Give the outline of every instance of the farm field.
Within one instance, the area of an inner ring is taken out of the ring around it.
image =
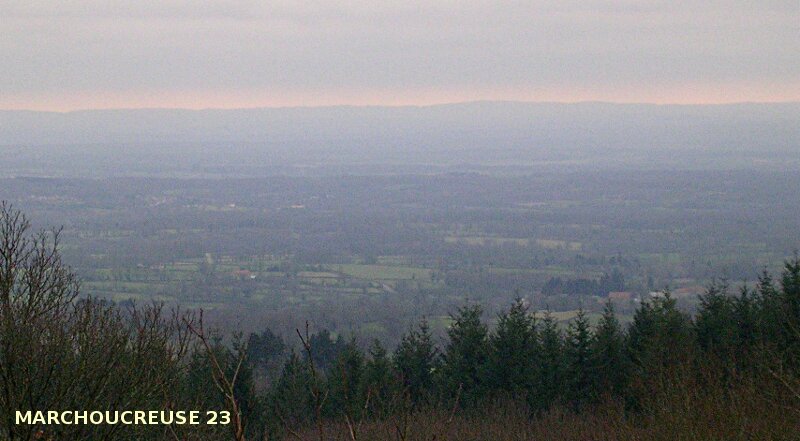
[[[691,311],[701,290],[716,277],[726,277],[733,286],[756,278],[759,268],[777,269],[792,250],[788,244],[798,243],[800,201],[780,189],[800,188],[800,174],[755,172],[759,177],[723,172],[616,172],[613,176],[532,170],[527,174],[458,174],[386,176],[284,177],[211,180],[112,178],[98,180],[9,178],[0,180],[0,197],[22,208],[42,225],[63,225],[62,248],[66,261],[80,274],[84,293],[121,303],[154,301],[208,309],[220,324],[278,322],[288,334],[308,317],[333,331],[379,338],[390,343],[423,315],[438,333],[445,332],[449,315],[470,302],[483,304],[488,321],[518,296],[538,311],[549,309],[564,324],[582,307],[593,321],[611,292],[616,292],[615,305],[623,320],[635,309],[637,300],[669,287],[684,309]]]

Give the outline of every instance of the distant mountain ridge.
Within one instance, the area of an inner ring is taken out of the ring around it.
[[[216,110],[147,109],[78,111],[65,113],[26,111],[0,111],[0,175],[69,176],[119,175],[206,176],[210,174],[260,176],[266,173],[295,173],[296,167],[361,166],[354,173],[378,170],[374,165],[443,167],[466,169],[463,164],[483,166],[553,166],[571,168],[591,167],[652,169],[657,168],[680,169],[800,168],[800,103],[751,103],[716,105],[677,105],[582,103],[477,102],[434,106],[279,108]]]
[[[147,109],[85,110],[62,113],[31,111],[0,111],[0,145],[22,145],[166,142],[189,143],[200,142],[269,143],[330,140],[383,140],[395,137],[405,138],[415,132],[414,140],[460,137],[466,134],[509,140],[522,136],[539,145],[554,142],[620,146],[620,142],[649,140],[659,146],[696,144],[711,147],[755,138],[776,148],[795,146],[800,138],[800,103],[753,103],[710,105],[619,104],[596,102],[575,103],[472,102],[457,104],[391,107],[353,106],[188,110],[184,109]]]

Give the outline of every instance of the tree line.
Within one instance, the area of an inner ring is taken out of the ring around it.
[[[33,233],[25,216],[4,203],[0,208],[0,425],[3,439],[174,439],[359,439],[370,424],[389,421],[392,436],[399,440],[414,439],[418,415],[436,415],[443,427],[466,414],[480,419],[489,404],[510,403],[532,421],[559,411],[574,415],[598,413],[598,409],[620,409],[624,415],[656,415],[659,404],[651,399],[688,382],[702,390],[734,390],[737,384],[751,381],[764,390],[764,400],[778,402],[791,414],[800,414],[800,257],[788,260],[777,282],[765,271],[754,286],[731,293],[725,281],[713,283],[702,297],[694,317],[680,311],[669,294],[641,303],[629,325],[621,326],[609,302],[596,324],[582,311],[563,328],[550,313],[534,314],[523,299],[518,299],[489,326],[479,304],[465,305],[452,314],[445,341],[438,343],[424,319],[407,332],[395,349],[386,348],[377,340],[362,351],[356,340],[306,328],[297,330],[298,349],[269,331],[226,339],[204,326],[202,313],[165,310],[161,305],[121,308],[107,301],[81,297],[79,282],[61,260],[58,250],[59,231]],[[15,410],[72,410],[76,409],[107,410],[226,409],[233,415],[228,426],[45,426],[13,424]]]
[[[316,414],[331,419],[381,418],[422,408],[441,407],[466,412],[483,409],[489,403],[505,400],[523,404],[533,417],[556,407],[578,412],[616,401],[632,412],[645,411],[647,398],[664,378],[687,369],[692,375],[703,376],[710,370],[732,381],[743,376],[777,376],[778,381],[791,381],[800,366],[800,260],[796,257],[787,262],[778,284],[765,271],[754,288],[744,287],[733,295],[724,281],[714,282],[701,297],[698,311],[693,317],[679,310],[670,294],[641,303],[628,327],[620,325],[610,301],[594,326],[583,310],[563,329],[549,312],[540,317],[528,310],[525,300],[519,299],[498,316],[493,330],[485,323],[480,305],[466,305],[453,314],[444,345],[437,345],[425,319],[403,336],[400,344],[391,353],[376,340],[365,353],[354,342],[320,341],[319,350],[330,352],[331,346],[340,348],[337,357],[315,355],[314,348],[303,354],[292,353],[264,398],[270,416],[282,425],[309,425]],[[324,402],[315,399],[315,388],[327,394]]]

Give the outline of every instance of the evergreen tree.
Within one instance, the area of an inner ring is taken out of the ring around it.
[[[319,332],[311,335],[309,339],[309,343],[312,349],[312,355],[314,366],[321,371],[328,371],[335,363],[340,354],[347,348],[347,344],[341,334],[334,340],[329,330],[324,329]]]
[[[760,314],[758,307],[757,299],[752,291],[746,286],[742,286],[739,297],[733,298],[733,314],[737,329],[737,344],[735,350],[736,363],[738,368],[751,367],[755,364],[753,359],[758,341],[758,318]]]
[[[535,369],[539,362],[540,352],[537,336],[535,316],[529,313],[527,308],[521,299],[516,299],[508,311],[499,316],[496,330],[490,337],[489,365],[487,375],[490,388],[517,396],[522,396],[532,391],[536,375]]]
[[[784,299],[790,308],[789,313],[789,318],[793,320],[800,318],[800,257],[796,254],[794,258],[785,262],[781,279],[781,283]]]
[[[579,409],[583,403],[590,401],[592,389],[591,349],[592,335],[589,323],[584,310],[580,308],[576,317],[570,322],[567,332],[565,351],[567,365],[566,380],[569,400]]]
[[[275,335],[270,329],[266,329],[259,334],[251,333],[248,338],[246,347],[247,357],[247,361],[250,367],[258,371],[264,376],[269,376],[274,373],[278,373],[286,350],[286,346],[282,337]]]
[[[548,309],[541,322],[541,330],[539,334],[539,345],[541,349],[541,356],[539,366],[537,370],[536,393],[531,398],[531,405],[538,410],[546,409],[557,402],[560,398],[563,387],[564,370],[563,337],[556,321]]]
[[[370,410],[373,416],[382,417],[388,415],[391,410],[392,400],[397,396],[400,391],[400,385],[397,377],[393,369],[391,361],[388,357],[386,349],[381,345],[380,341],[375,339],[369,350],[370,357],[365,364],[362,386],[362,396],[369,397],[370,403]]]
[[[605,304],[602,316],[597,325],[591,348],[592,357],[591,361],[594,391],[594,396],[599,397],[604,395],[619,396],[624,389],[629,369],[624,354],[624,336],[615,314],[613,305],[610,301]]]
[[[766,269],[759,275],[757,289],[757,301],[759,313],[757,319],[757,328],[760,339],[760,344],[769,347],[774,346],[778,341],[782,332],[781,328],[782,306],[781,296],[776,288],[770,273]]]
[[[343,414],[355,420],[359,419],[363,410],[365,397],[362,395],[365,370],[365,356],[357,346],[355,340],[351,340],[340,353],[334,364],[327,373],[329,396],[326,402],[326,410],[328,415],[335,418]]]
[[[695,332],[699,346],[725,364],[733,363],[734,353],[739,344],[738,337],[738,327],[735,315],[735,304],[733,300],[728,294],[728,285],[723,281],[718,284],[715,280],[703,295],[699,297],[700,302],[695,320]]]
[[[438,349],[434,346],[427,321],[423,319],[416,330],[412,329],[403,337],[395,352],[393,357],[396,369],[401,379],[404,390],[414,403],[419,403],[427,399],[432,391],[433,385],[433,374],[438,365]]]
[[[627,342],[627,351],[631,360],[639,375],[663,372],[685,360],[691,355],[693,342],[689,317],[677,309],[675,301],[667,291],[663,297],[655,298],[648,302],[643,302],[634,315],[633,322],[629,328]]]
[[[780,295],[781,299],[781,315],[780,320],[782,332],[779,347],[781,351],[785,354],[786,361],[794,368],[800,368],[800,257],[796,253],[793,259],[785,262],[781,280],[782,291]]]
[[[232,378],[236,372],[236,381],[234,385],[233,392],[243,419],[247,422],[249,426],[260,427],[262,410],[261,404],[256,395],[253,380],[253,370],[249,363],[238,364],[241,357],[246,355],[241,352],[245,350],[241,334],[234,334],[231,348],[224,344],[222,338],[214,333],[210,338],[213,355],[227,377]],[[187,385],[202,403],[202,405],[212,409],[220,409],[225,408],[225,398],[215,384],[213,376],[209,374],[212,370],[212,355],[200,349],[192,352],[187,368],[186,377]]]
[[[278,426],[272,428],[272,433],[284,430],[284,426],[299,427],[310,424],[313,420],[315,414],[314,409],[315,403],[311,392],[314,379],[310,374],[307,361],[303,360],[293,349],[283,366],[280,377],[272,386],[268,397],[270,420]]]
[[[485,393],[485,374],[488,357],[488,330],[485,324],[481,322],[482,308],[478,305],[461,307],[456,314],[451,316],[453,322],[448,331],[449,340],[443,358],[441,382],[444,393],[456,393],[460,388],[462,402],[466,404],[472,404]]]

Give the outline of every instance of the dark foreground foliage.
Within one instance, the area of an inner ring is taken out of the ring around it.
[[[359,365],[341,364],[352,355],[340,355],[340,370],[325,370],[330,385],[348,378],[361,378],[360,395],[348,395],[348,407],[323,405],[325,423],[299,431],[277,418],[283,426],[274,426],[276,436],[287,433],[296,439],[392,439],[404,440],[461,439],[668,440],[724,439],[737,440],[800,439],[800,383],[798,349],[800,338],[800,259],[789,260],[777,285],[765,272],[754,290],[745,287],[736,296],[729,293],[725,282],[710,285],[694,318],[679,311],[668,294],[640,305],[630,326],[621,328],[609,303],[599,323],[592,327],[581,312],[563,332],[548,315],[539,320],[527,312],[523,301],[519,301],[497,319],[497,325],[491,333],[480,319],[480,307],[469,305],[454,315],[447,342],[441,354],[430,344],[425,323],[408,334],[389,364],[380,362],[388,372],[370,377],[384,380],[367,381],[356,373],[377,359],[358,354]],[[325,390],[334,404],[339,393],[334,386]],[[395,391],[390,395],[370,393],[378,389]],[[280,400],[276,395],[267,401],[278,407]]]
[[[0,215],[0,439],[107,440],[252,440],[275,439],[517,440],[530,439],[596,440],[797,439],[800,421],[800,258],[787,262],[779,282],[764,272],[755,288],[731,294],[724,282],[710,285],[694,318],[680,312],[669,294],[641,303],[630,326],[621,327],[609,303],[600,321],[592,326],[582,312],[563,330],[552,317],[531,315],[524,300],[515,301],[490,330],[479,305],[467,305],[454,314],[445,344],[436,344],[425,321],[407,333],[392,352],[375,341],[368,349],[324,331],[298,330],[299,351],[268,330],[245,338],[236,334],[228,342],[203,327],[201,314],[166,312],[159,305],[124,310],[100,300],[79,298],[79,285],[58,254],[58,232],[30,234],[26,218],[4,204]],[[231,424],[224,426],[15,425],[15,410],[126,410],[215,409],[231,412]]]

